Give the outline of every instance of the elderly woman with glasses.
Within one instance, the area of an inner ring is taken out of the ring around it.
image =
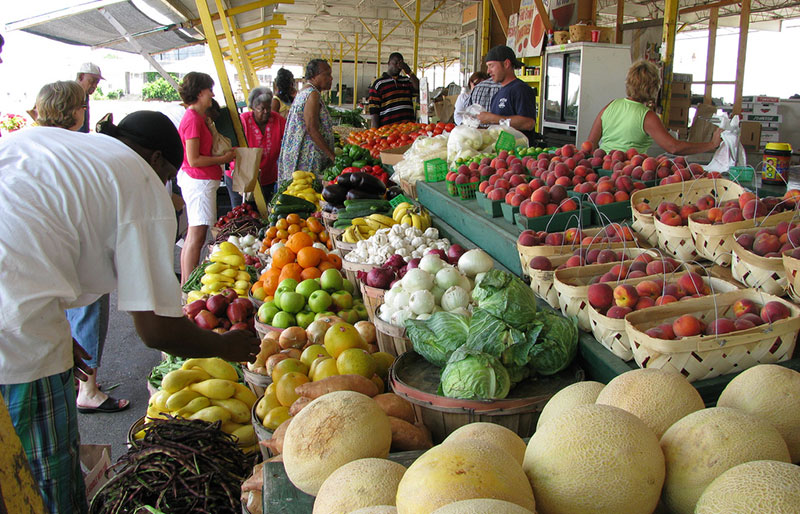
[[[248,106],[250,110],[240,115],[243,131],[249,148],[263,148],[260,166],[259,182],[265,201],[269,202],[274,193],[278,176],[278,158],[287,121],[279,113],[270,111],[273,98],[273,92],[268,87],[256,87],[250,91],[248,98]],[[242,203],[240,197],[237,203]],[[231,169],[236,172],[232,164]]]

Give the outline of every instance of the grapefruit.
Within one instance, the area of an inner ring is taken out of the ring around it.
[[[695,514],[719,514],[752,512],[757,513],[786,514],[796,514],[800,505],[800,466],[777,461],[761,460],[740,464],[726,471],[714,480],[705,490],[698,501],[695,510]]]
[[[310,380],[305,374],[297,372],[288,372],[281,377],[276,386],[276,396],[281,405],[288,407],[292,405],[300,396],[294,391],[296,387],[310,381]]]
[[[324,339],[324,345],[329,354],[335,359],[344,351],[351,348],[361,348],[366,350],[367,346],[363,339],[355,327],[348,323],[342,322],[338,322],[331,325],[325,334]]]
[[[564,412],[580,405],[590,404],[594,404],[599,393],[604,387],[603,383],[591,381],[584,381],[572,384],[560,390],[548,401],[540,414],[537,423],[537,430],[545,423],[549,420],[558,417]]]
[[[293,372],[308,375],[309,367],[299,359],[291,358],[287,358],[277,363],[273,369],[271,377],[274,383],[278,383],[282,377],[288,373]]]
[[[394,505],[398,485],[407,468],[400,464],[386,459],[372,458],[366,458],[350,462],[342,466],[329,475],[322,484],[314,502],[313,514],[348,514],[356,509],[380,505]]]
[[[359,375],[368,378],[372,378],[376,371],[376,363],[372,356],[366,350],[359,348],[350,348],[341,352],[336,360],[337,370],[340,375],[353,374]]]

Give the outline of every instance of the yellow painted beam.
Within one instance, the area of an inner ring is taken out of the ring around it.
[[[716,43],[719,12],[719,8],[711,8],[708,27],[709,33],[708,39],[707,54],[706,71],[705,76],[704,103],[711,105],[712,103],[713,71],[715,59]]]
[[[276,25],[280,25],[282,26],[287,24],[286,20],[282,14],[274,14],[271,18],[259,23],[252,25],[244,27],[239,28],[238,31],[241,34],[258,30],[268,27]]]
[[[413,66],[412,70],[415,74],[418,68],[419,44],[420,27],[447,2],[445,0],[441,0],[439,4],[434,7],[423,19],[420,19],[421,13],[421,0],[415,0],[415,15],[413,19],[398,1],[399,0],[393,0],[404,16],[407,18],[414,28]]]
[[[254,60],[263,58],[268,57],[274,57],[275,53],[275,49],[269,49],[257,54],[250,55],[249,58]]]
[[[294,0],[258,0],[244,5],[226,10],[225,13],[228,16],[236,16],[234,15],[257,9],[259,9],[280,3],[283,4],[294,4]]]
[[[677,29],[678,7],[678,0],[665,0],[665,4],[662,39],[662,47],[666,49],[662,56],[663,72],[662,99],[662,120],[665,126],[669,126],[670,99],[672,86],[674,53]]]
[[[481,49],[480,56],[485,56],[489,49],[490,23],[491,14],[490,11],[490,0],[482,0],[482,7],[481,11],[482,15],[481,36]],[[547,16],[541,16],[543,22]],[[480,67],[476,66],[476,71]],[[539,12],[545,12],[544,10]],[[478,60],[480,63],[480,58]],[[539,0],[540,4],[541,0]]]
[[[751,0],[742,0],[741,5],[739,32],[739,40],[735,83],[734,100],[732,114],[737,115],[741,114],[742,110],[743,83],[744,79],[746,55],[749,27],[749,22],[751,7]]]
[[[265,50],[276,49],[277,47],[277,42],[273,41],[257,47],[246,50],[246,54],[251,57],[256,54],[261,53]]]
[[[281,39],[281,34],[277,30],[273,30],[268,33],[262,36],[255,38],[250,38],[252,39],[242,41],[242,44],[246,46],[252,44],[263,41],[274,40]],[[221,47],[221,51],[225,52],[229,52],[229,46],[224,46],[226,47]]]
[[[4,400],[0,394],[0,511],[10,513],[21,513],[42,514],[46,512],[38,484],[34,479],[25,453],[20,440],[15,430]]]
[[[230,21],[227,16],[221,16],[220,20],[225,36],[231,55],[234,66],[237,71],[238,78],[244,94],[246,97],[249,93],[249,86],[240,57],[240,56],[236,50],[230,27]],[[215,0],[217,11],[221,13],[225,11],[225,6],[221,0]]]

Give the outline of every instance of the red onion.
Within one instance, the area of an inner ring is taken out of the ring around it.
[[[426,255],[438,255],[441,260],[447,262],[447,255],[444,250],[438,249],[429,249],[426,253]]]
[[[420,258],[413,258],[408,261],[407,265],[407,269],[413,269],[418,267],[420,260]]]
[[[458,244],[453,244],[448,248],[447,252],[446,261],[453,265],[456,265],[459,259],[467,250]]]
[[[372,287],[383,289],[389,289],[391,283],[395,278],[395,273],[392,269],[384,267],[377,268],[373,268],[370,272],[367,273],[366,281],[366,285]]]

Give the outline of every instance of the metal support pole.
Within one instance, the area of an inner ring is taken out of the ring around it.
[[[666,128],[669,124],[669,114],[673,72],[674,51],[677,28],[678,6],[678,0],[666,0],[665,6],[663,32],[662,39],[665,49],[665,53],[662,57],[663,69],[662,102],[662,120]]]
[[[751,0],[742,0],[741,7],[739,30],[739,39],[737,63],[736,74],[736,81],[734,97],[734,102],[732,114],[737,115],[742,113],[741,107],[743,91],[743,85],[745,69],[746,53],[747,44],[749,29],[749,22],[751,6]]]
[[[480,61],[480,56],[485,56],[489,49],[490,23],[491,16],[490,5],[490,0],[483,0],[481,8],[482,19],[481,32],[481,52],[478,61]]]
[[[442,0],[438,5],[434,7],[432,11],[421,20],[420,21],[421,0],[415,0],[415,17],[413,18],[408,14],[398,0],[393,0],[394,2],[404,15],[414,27],[414,45],[413,66],[412,70],[415,74],[418,68],[419,44],[419,33],[421,25],[423,24],[445,4],[447,0]],[[484,0],[485,4],[490,0]]]
[[[221,0],[215,0],[216,7],[219,13],[221,13],[220,20],[233,63],[238,75],[239,82],[245,96],[246,98],[249,93],[249,91],[243,67],[232,37],[228,18],[225,14],[225,6]]]
[[[707,57],[705,78],[704,103],[711,105],[712,103],[713,71],[715,59],[715,52],[717,32],[719,9],[715,7],[711,9],[708,27],[709,32],[708,41]]]
[[[355,32],[354,58],[354,83],[353,104],[352,106],[354,110],[357,104],[358,82],[358,65],[359,43],[359,34]]]
[[[624,21],[624,2],[620,0],[617,3],[616,21],[615,40],[616,44],[622,44],[623,40],[623,32],[622,28]]]
[[[341,108],[342,103],[343,73],[343,44],[344,43],[340,42],[339,57],[339,73],[338,96],[338,104]]]

